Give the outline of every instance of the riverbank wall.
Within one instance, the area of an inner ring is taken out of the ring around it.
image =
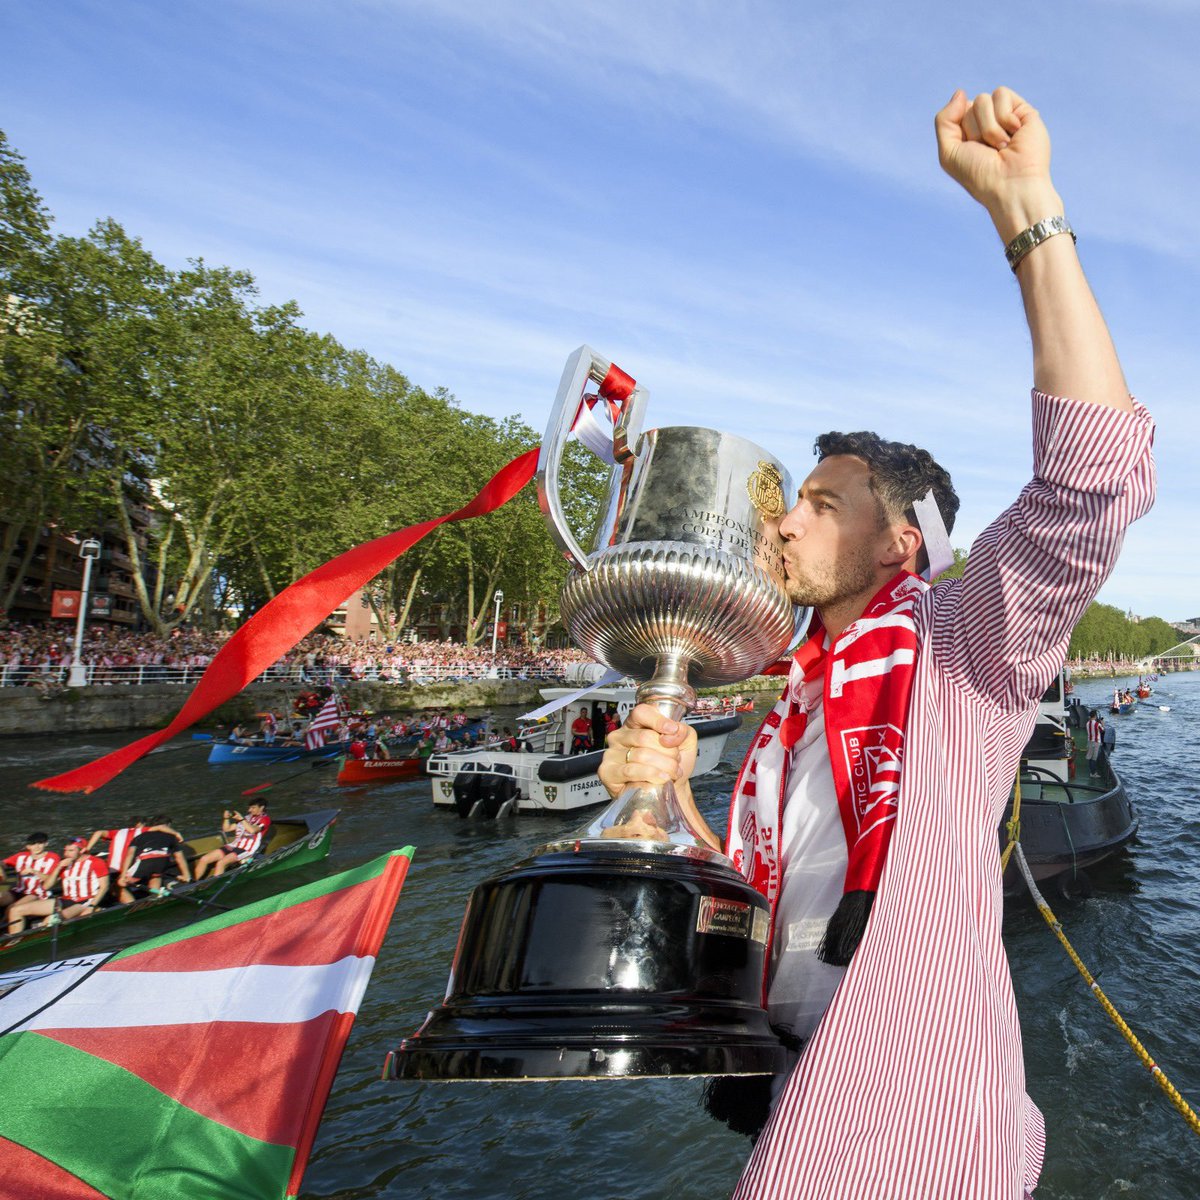
[[[0,737],[161,729],[176,715],[191,689],[167,684],[100,686],[63,690],[48,695],[33,687],[0,687]],[[506,707],[536,707],[544,681],[482,679],[432,684],[351,683],[339,689],[350,709],[364,709],[379,713],[409,713],[441,708],[467,711]],[[197,730],[224,730],[237,722],[252,722],[261,711],[289,712],[299,689],[296,685],[258,684],[248,688],[193,727]],[[757,677],[730,688],[705,690],[705,695],[738,692],[746,694],[779,690],[782,681],[775,677]]]

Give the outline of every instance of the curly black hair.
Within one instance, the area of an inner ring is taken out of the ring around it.
[[[820,435],[813,446],[819,462],[829,456],[850,455],[864,460],[870,469],[869,485],[880,503],[884,521],[901,520],[916,524],[912,504],[932,490],[948,534],[952,530],[960,502],[948,473],[924,450],[912,445],[884,440],[873,432],[861,431],[849,433],[831,432]]]

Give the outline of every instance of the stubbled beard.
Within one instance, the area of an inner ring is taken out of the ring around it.
[[[816,571],[798,575],[796,565],[792,564],[792,576],[786,580],[785,593],[793,604],[804,607],[824,608],[872,589],[875,582],[875,565],[870,553],[861,548],[837,562],[821,564]]]

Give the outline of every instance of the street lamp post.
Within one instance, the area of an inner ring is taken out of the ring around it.
[[[87,681],[86,669],[81,659],[83,635],[86,617],[90,586],[90,580],[93,562],[101,556],[101,543],[92,537],[84,540],[80,547],[79,554],[84,560],[84,570],[80,603],[76,626],[73,655],[68,678],[68,687],[86,687]]]
[[[495,604],[493,624],[492,655],[494,660],[497,650],[497,644],[500,608],[504,598],[504,594],[501,590],[497,590],[494,594],[494,606]]]

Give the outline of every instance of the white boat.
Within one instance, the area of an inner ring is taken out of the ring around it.
[[[571,755],[571,724],[585,707],[591,718],[612,708],[622,723],[636,701],[634,686],[619,684],[597,688],[537,723],[522,725],[516,735],[520,751],[495,745],[431,754],[425,768],[431,779],[434,805],[456,808],[461,816],[502,816],[514,811],[567,812],[608,802],[609,796],[596,774],[604,749]],[[696,774],[710,773],[721,759],[729,735],[742,724],[737,714],[710,715],[694,714],[687,718],[699,735]],[[549,701],[576,694],[573,688],[546,688],[541,693]]]

